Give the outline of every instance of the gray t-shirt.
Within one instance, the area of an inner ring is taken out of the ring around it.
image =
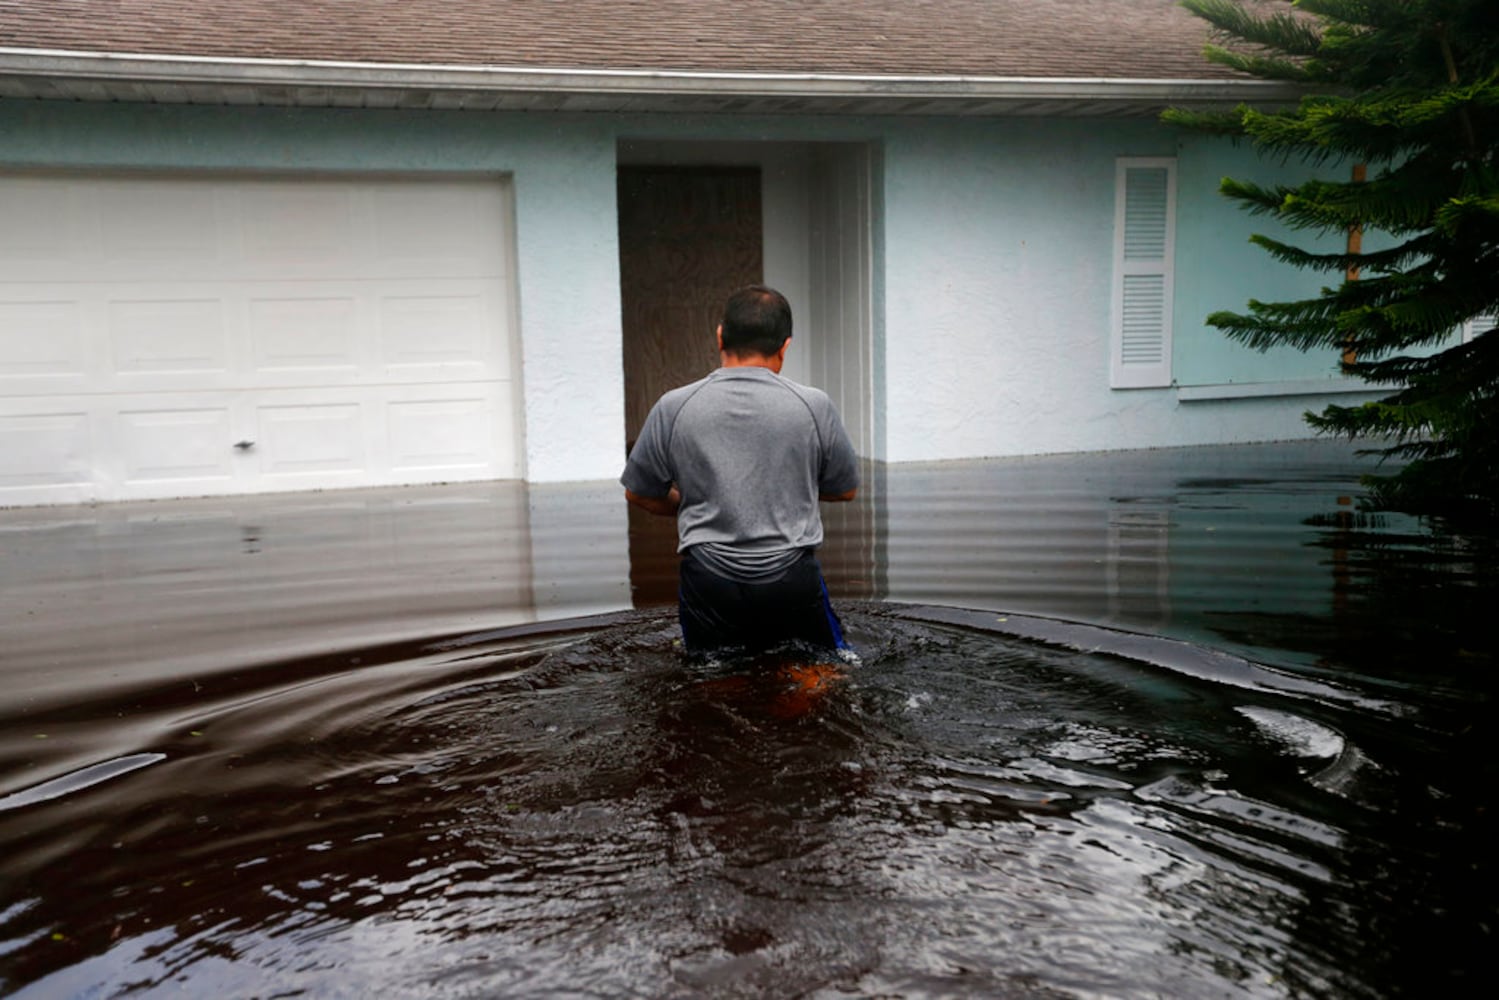
[[[680,552],[690,548],[717,574],[747,583],[773,578],[824,538],[817,496],[847,493],[859,485],[857,458],[836,410],[823,391],[803,386],[760,366],[722,367],[705,378],[664,394],[651,410],[619,481],[629,490],[643,497],[665,497],[674,482],[683,497],[677,517]]]

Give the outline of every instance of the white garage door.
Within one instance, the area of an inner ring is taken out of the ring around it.
[[[508,187],[500,178],[445,180],[192,175],[110,176],[0,173],[0,506],[519,477],[521,460]]]

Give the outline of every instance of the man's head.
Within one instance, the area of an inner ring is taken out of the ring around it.
[[[783,295],[773,289],[757,284],[735,291],[727,301],[719,333],[722,352],[739,357],[756,356],[769,358],[778,354],[792,334],[792,316],[789,304]]]

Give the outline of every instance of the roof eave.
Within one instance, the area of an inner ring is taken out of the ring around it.
[[[484,109],[527,108],[594,110],[700,110],[743,113],[764,110],[766,105],[807,113],[922,113],[927,114],[1086,113],[1089,108],[1141,114],[1165,107],[1247,103],[1259,105],[1295,102],[1301,92],[1288,85],[1248,79],[1140,79],[973,76],[873,75],[791,72],[716,72],[689,70],[508,67],[205,57],[0,48],[0,97],[92,101],[154,101],[170,103],[448,107]]]

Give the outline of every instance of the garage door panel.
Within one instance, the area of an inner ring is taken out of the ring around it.
[[[195,270],[224,259],[222,213],[214,186],[201,181],[160,179],[155,181],[116,182],[105,187],[98,202],[101,246],[106,263],[135,270],[149,267],[154,275],[162,264],[177,264]]]
[[[182,393],[178,394],[91,394],[40,399],[10,398],[0,400],[0,505],[60,503],[245,492],[254,479],[245,476],[242,455],[234,447],[237,429],[245,424],[235,393]]]
[[[477,291],[455,290],[447,293],[395,295],[381,297],[380,310],[381,347],[384,365],[389,369],[431,366],[485,368],[493,354],[486,336],[485,307]]]
[[[0,392],[53,392],[75,388],[61,381],[71,377],[75,381],[86,376],[90,367],[87,336],[81,303],[59,299],[34,301],[0,301]]]
[[[517,440],[501,431],[517,404],[515,384],[502,382],[444,386],[398,385],[389,387],[385,416],[391,481],[402,483],[479,479],[482,468],[516,467],[520,459]]]
[[[224,300],[218,298],[161,298],[157,299],[114,299],[108,303],[108,336],[113,374],[122,376],[151,375],[159,376],[186,375],[196,380],[205,373],[226,374],[231,366],[230,336]]]
[[[6,221],[0,228],[0,270],[11,280],[49,280],[59,269],[82,264],[88,256],[88,241],[81,221],[83,214],[74,186],[66,186],[44,178],[23,176],[0,183],[0,218]]]
[[[0,412],[0,454],[5,456],[0,465],[0,497],[26,495],[34,491],[48,492],[58,487],[85,487],[92,483],[94,473],[90,458],[94,454],[93,423],[86,408],[37,412]]]
[[[0,209],[18,224],[0,226],[0,465],[0,504],[69,502],[520,476],[520,410],[516,403],[511,216],[505,182],[498,179],[44,175],[0,173]]]
[[[392,472],[401,477],[421,472],[441,471],[482,470],[494,462],[494,444],[490,430],[496,418],[492,399],[484,395],[463,397],[396,400],[388,404],[388,445]]]
[[[372,216],[374,221],[376,268],[415,277],[496,277],[509,273],[507,235],[510,229],[503,200],[487,197],[479,186],[449,187],[385,184],[372,190]],[[435,217],[453,221],[437,233],[429,221]]]
[[[214,483],[227,484],[235,478],[233,420],[230,407],[226,405],[164,409],[123,409],[117,422],[119,452],[124,458],[126,485],[133,486],[152,484],[171,484],[204,486]]]
[[[366,473],[369,465],[364,413],[360,402],[275,403],[260,406],[256,413],[258,433],[254,447],[263,476],[278,477],[335,474],[346,477]]]
[[[357,379],[366,366],[361,348],[360,329],[368,327],[368,307],[354,295],[281,294],[251,298],[247,304],[249,351],[250,363],[256,373],[284,382],[288,380]]]
[[[236,207],[243,213],[243,256],[251,274],[272,275],[289,270],[302,275],[322,268],[333,274],[346,274],[357,265],[368,236],[356,227],[355,192],[350,186],[301,182],[266,182],[244,190]]]

